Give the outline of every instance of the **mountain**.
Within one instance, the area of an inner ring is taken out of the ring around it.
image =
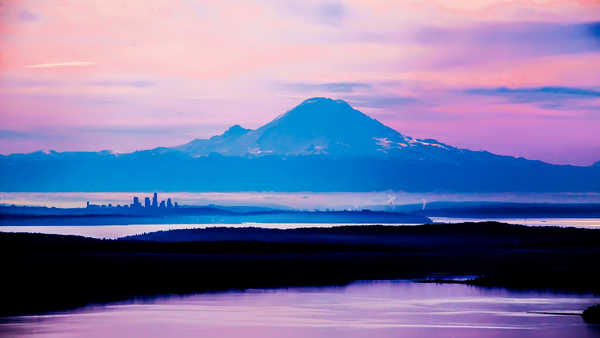
[[[600,192],[600,165],[585,167],[553,164],[453,147],[431,139],[416,139],[402,134],[353,108],[344,101],[313,97],[258,129],[252,130],[235,125],[222,134],[206,139],[196,139],[186,144],[170,148],[164,147],[122,154],[107,152],[41,152],[0,156],[0,191],[353,191],[400,190],[414,192]]]
[[[196,139],[186,144],[172,148],[196,157],[216,153],[229,156],[293,155],[367,156],[387,154],[398,155],[405,155],[412,152],[425,153],[442,149],[446,151],[459,151],[457,149],[433,140],[419,140],[406,136],[353,108],[346,101],[324,98],[311,98],[256,130],[245,129],[236,124],[223,134],[206,139]]]

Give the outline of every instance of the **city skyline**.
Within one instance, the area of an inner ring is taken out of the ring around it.
[[[158,193],[154,192],[152,197],[152,201],[150,201],[150,197],[144,197],[144,204],[141,203],[138,196],[132,196],[132,204],[117,204],[113,205],[112,203],[102,204],[94,204],[89,201],[86,202],[86,208],[114,208],[134,208],[139,209],[144,208],[148,209],[165,208],[175,208],[179,207],[178,202],[173,202],[170,196],[168,199],[159,201],[158,198]]]

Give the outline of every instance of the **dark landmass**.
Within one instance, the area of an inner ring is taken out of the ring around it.
[[[117,207],[95,208],[56,208],[12,206],[0,206],[0,225],[115,225],[138,224],[209,224],[220,223],[224,224],[259,223],[325,223],[350,224],[354,223],[389,224],[418,224],[431,223],[430,219],[421,215],[413,215],[401,212],[373,211],[369,210],[349,211],[307,211],[252,208],[223,208],[214,206],[200,207],[156,208],[131,208]]]
[[[494,222],[478,222],[480,223],[434,224],[414,226],[387,226],[381,225],[361,226],[308,227],[289,229],[272,229],[252,227],[218,227],[198,229],[183,229],[160,231],[124,237],[119,240],[128,241],[181,242],[206,242],[237,241],[279,243],[298,243],[327,244],[340,243],[350,245],[365,245],[401,247],[405,249],[440,248],[467,246],[471,248],[488,247],[560,247],[571,246],[600,247],[600,230],[552,227],[532,227]]]
[[[589,323],[596,324],[600,324],[600,304],[599,304],[588,307],[586,310],[585,309],[582,316],[585,321]]]
[[[101,240],[72,236],[14,233],[0,233],[0,252],[4,258],[2,267],[3,293],[0,305],[0,316],[27,314],[68,309],[92,303],[99,303],[164,294],[184,294],[215,290],[344,284],[357,280],[409,278],[423,278],[433,275],[459,275],[482,276],[472,283],[481,285],[522,288],[545,288],[578,292],[600,292],[600,274],[596,266],[600,253],[600,231],[574,228],[528,227],[491,222],[444,225],[398,226],[349,226],[284,230],[249,228],[223,228],[199,230],[178,230],[140,235],[118,240]]]

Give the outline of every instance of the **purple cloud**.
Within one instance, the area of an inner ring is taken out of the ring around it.
[[[294,91],[303,92],[310,92],[319,91],[324,92],[347,93],[352,92],[356,90],[365,89],[370,89],[371,87],[368,83],[352,82],[332,82],[330,83],[298,83],[284,84],[283,88]]]
[[[26,9],[22,9],[24,10],[21,10],[18,16],[20,21],[27,22],[32,22],[39,21],[39,17],[30,11]]]

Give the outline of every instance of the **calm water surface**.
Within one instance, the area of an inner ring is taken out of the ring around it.
[[[85,308],[75,311],[37,316],[15,317],[0,321],[0,335],[8,337],[284,337],[535,337],[600,337],[600,327],[586,324],[579,316],[547,314],[541,312],[578,313],[591,304],[600,303],[600,299],[589,295],[560,294],[539,292],[517,292],[460,285],[421,284],[404,281],[357,282],[346,287],[276,289],[166,297]]]
[[[33,226],[8,226],[0,225],[0,232],[21,232],[51,234],[72,235],[103,239],[114,239],[127,236],[165,230],[186,229],[217,227],[249,227],[272,228],[286,229],[306,227],[328,227],[346,225],[354,225],[346,223],[342,224],[338,223],[334,224],[328,223],[242,223],[240,224],[143,224],[121,225],[83,225]],[[385,224],[388,225],[416,225],[414,224]]]
[[[472,222],[495,221],[513,224],[518,224],[530,226],[547,226],[572,227],[594,229],[600,229],[600,218],[492,218],[465,218],[443,217],[429,217],[433,222],[440,223],[455,223]]]
[[[353,225],[345,223],[343,224],[319,223],[243,223],[239,224],[137,224],[129,225],[80,225],[18,226],[8,226],[0,225],[0,232],[22,232],[52,234],[71,235],[75,235],[96,238],[114,239],[126,236],[164,230],[185,229],[216,227],[250,227],[273,228],[287,229],[305,227],[328,227],[346,225]],[[516,224],[522,224],[532,226],[556,226],[600,229],[600,219],[581,219],[577,218],[543,219],[485,219],[463,218],[453,218],[431,217],[434,222],[450,223],[471,222],[478,222],[488,220],[492,220]],[[416,225],[414,224],[385,224],[388,225]]]

